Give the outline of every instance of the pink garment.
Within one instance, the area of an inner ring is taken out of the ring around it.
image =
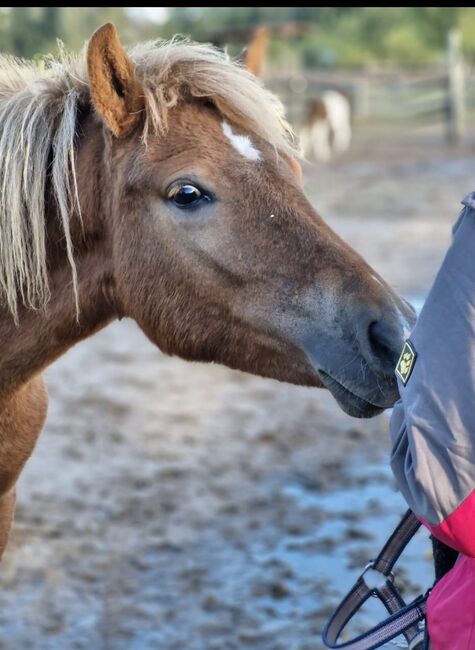
[[[466,555],[471,557],[475,557],[475,490],[473,490],[456,509],[438,525],[430,525],[420,517],[421,522],[428,528],[435,537],[449,546]]]
[[[439,581],[430,594],[427,605],[427,621],[432,650],[475,650],[475,490],[456,508],[456,510],[437,526],[430,525],[421,518],[422,522],[436,538],[459,551],[461,555],[453,568]]]
[[[475,650],[475,558],[461,555],[455,565],[434,587],[427,602],[427,622],[431,646],[431,650]]]

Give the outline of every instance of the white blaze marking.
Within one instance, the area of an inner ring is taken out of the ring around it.
[[[261,159],[261,154],[254,146],[248,136],[234,134],[229,124],[224,120],[222,124],[223,131],[233,147],[242,155],[250,160],[257,161]]]

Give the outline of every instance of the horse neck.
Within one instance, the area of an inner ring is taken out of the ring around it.
[[[71,271],[63,246],[51,246],[48,255],[51,298],[46,309],[33,310],[22,306],[19,311],[19,324],[15,324],[12,316],[8,310],[0,308],[0,403],[79,341],[89,336],[109,323],[118,313],[115,297],[114,283],[108,230],[103,219],[105,169],[103,160],[104,142],[101,128],[90,117],[82,129],[84,134],[78,146],[77,159],[77,178],[83,226],[77,215],[71,215],[71,228],[78,279],[79,311],[78,315],[71,280]],[[62,241],[57,232],[56,210],[54,200],[47,202],[48,241]]]

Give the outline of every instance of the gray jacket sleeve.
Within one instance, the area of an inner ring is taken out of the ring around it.
[[[437,527],[445,528],[457,518],[455,514],[463,503],[466,518],[468,510],[475,514],[475,498],[473,492],[475,485],[475,192],[464,200],[465,205],[453,230],[453,240],[409,340],[415,354],[406,382],[398,378],[401,398],[394,408],[390,423],[390,432],[393,445],[391,465],[398,484],[410,507],[437,536]],[[450,544],[460,549],[464,542],[456,539]],[[443,541],[452,542],[442,535]]]

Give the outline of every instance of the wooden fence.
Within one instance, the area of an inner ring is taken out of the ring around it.
[[[467,119],[475,115],[475,73],[467,69],[461,57],[459,34],[453,31],[448,37],[449,42],[447,64],[441,68],[422,71],[400,70],[389,70],[376,72],[356,73],[346,71],[316,72],[289,75],[278,74],[270,75],[265,79],[267,83],[285,102],[291,123],[298,124],[303,117],[308,101],[329,89],[339,90],[348,96],[352,105],[355,123],[371,122],[392,123],[408,122],[423,124],[443,124],[448,142],[457,144],[463,138]]]

